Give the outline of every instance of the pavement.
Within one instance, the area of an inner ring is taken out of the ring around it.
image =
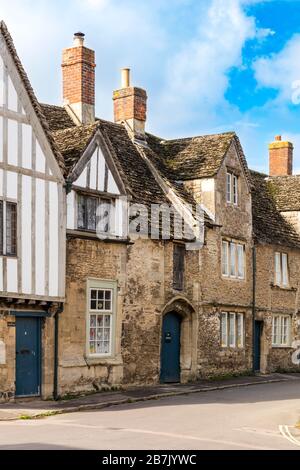
[[[162,449],[186,451],[185,455],[191,455],[189,450],[300,450],[300,430],[295,426],[300,417],[300,378],[281,379],[277,375],[272,382],[251,381],[252,386],[245,386],[246,382],[230,385],[214,390],[206,388],[204,393],[193,389],[191,393],[132,403],[121,404],[104,408],[46,417],[42,419],[7,421],[0,422],[0,450],[99,450],[107,451],[98,454],[99,463],[105,463],[101,459],[110,456],[121,456],[115,450],[132,451],[125,455],[136,456],[136,450],[151,450],[160,455]],[[32,465],[32,453],[27,458]]]
[[[13,402],[0,404],[0,421],[10,421],[42,418],[53,415],[84,411],[101,409],[113,406],[160,399],[169,397],[194,394],[228,389],[283,382],[296,381],[300,380],[300,374],[281,374],[277,374],[236,377],[234,378],[219,380],[203,380],[196,383],[163,385],[158,385],[143,387],[130,387],[120,391],[102,392],[66,400],[53,401],[33,400],[23,400],[19,399]]]

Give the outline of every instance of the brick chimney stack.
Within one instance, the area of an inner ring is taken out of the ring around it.
[[[116,123],[127,123],[130,130],[132,132],[133,138],[139,141],[145,141],[145,126],[147,114],[147,94],[145,90],[136,87],[132,87],[130,83],[130,69],[126,68],[122,70],[122,88],[113,92],[114,110],[114,119]]]
[[[276,136],[274,142],[269,145],[269,172],[270,176],[287,176],[293,174],[293,150],[294,148],[292,143],[286,141],[282,141],[282,136]]]
[[[62,68],[63,76],[63,103],[69,113],[78,124],[89,124],[95,121],[95,52],[85,47],[84,42],[85,35],[82,33],[75,33],[73,47],[69,48],[63,50]]]

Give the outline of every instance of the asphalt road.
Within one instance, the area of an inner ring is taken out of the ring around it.
[[[293,426],[300,421],[300,380],[291,380],[290,382],[269,384],[182,396],[141,403],[118,406],[98,411],[82,412],[51,417],[40,420],[34,420],[11,422],[0,422],[0,450],[29,449],[75,449],[136,450],[140,449],[153,450],[157,449],[178,450],[190,449],[195,450],[207,449],[249,450],[300,450],[300,434],[294,431]],[[288,440],[282,433],[282,429],[290,430],[299,441]],[[285,425],[291,428],[279,428]]]

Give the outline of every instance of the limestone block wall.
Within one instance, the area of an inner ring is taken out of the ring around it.
[[[296,350],[296,345],[300,338],[300,314],[299,283],[300,261],[300,255],[299,251],[283,247],[268,245],[261,245],[256,248],[257,267],[256,280],[256,319],[263,321],[263,328],[261,344],[262,350],[262,370],[266,372],[272,372],[278,370],[300,370],[300,367],[293,364],[292,357]],[[272,314],[287,314],[291,315],[291,347],[272,347]],[[274,286],[274,252],[281,251],[288,254],[289,280],[289,288],[282,288]]]
[[[123,368],[120,342],[123,312],[123,299],[125,292],[126,280],[127,244],[104,243],[98,240],[73,238],[68,240],[67,245],[66,301],[64,311],[60,317],[59,338],[59,393],[63,395],[70,393],[78,393],[84,391],[97,391],[105,385],[113,386],[122,383]],[[86,337],[87,305],[87,279],[93,279],[117,281],[117,315],[115,327],[115,344],[113,357],[104,358],[92,358],[87,356]]]

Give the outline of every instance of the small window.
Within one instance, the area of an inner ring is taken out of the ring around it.
[[[101,233],[114,233],[113,213],[114,205],[113,201],[90,196],[78,195],[78,208],[77,225],[78,229],[86,230],[96,232],[96,230]]]
[[[88,352],[90,356],[108,356],[112,354],[112,335],[113,321],[114,307],[113,303],[114,293],[113,289],[99,288],[91,288],[89,291],[89,310],[88,315],[89,329]]]
[[[245,246],[239,243],[234,242],[222,241],[222,275],[225,277],[229,277],[237,279],[245,279]]]
[[[184,280],[185,258],[185,249],[184,245],[174,244],[173,255],[173,288],[177,290],[183,290],[184,286]]]
[[[226,200],[228,204],[232,204],[237,205],[238,203],[238,177],[234,174],[230,172],[227,172],[226,179]]]
[[[289,283],[288,262],[288,256],[286,253],[282,253],[276,252],[275,255],[275,285],[282,287],[288,287]]]
[[[0,201],[0,255],[15,256],[17,255],[17,204],[12,202]]]
[[[287,315],[274,315],[272,319],[272,343],[273,347],[289,347],[290,345],[291,316]]]
[[[232,313],[223,312],[221,315],[221,346],[224,348],[230,347],[231,348],[236,348],[240,349],[244,347],[244,315],[239,313]]]

